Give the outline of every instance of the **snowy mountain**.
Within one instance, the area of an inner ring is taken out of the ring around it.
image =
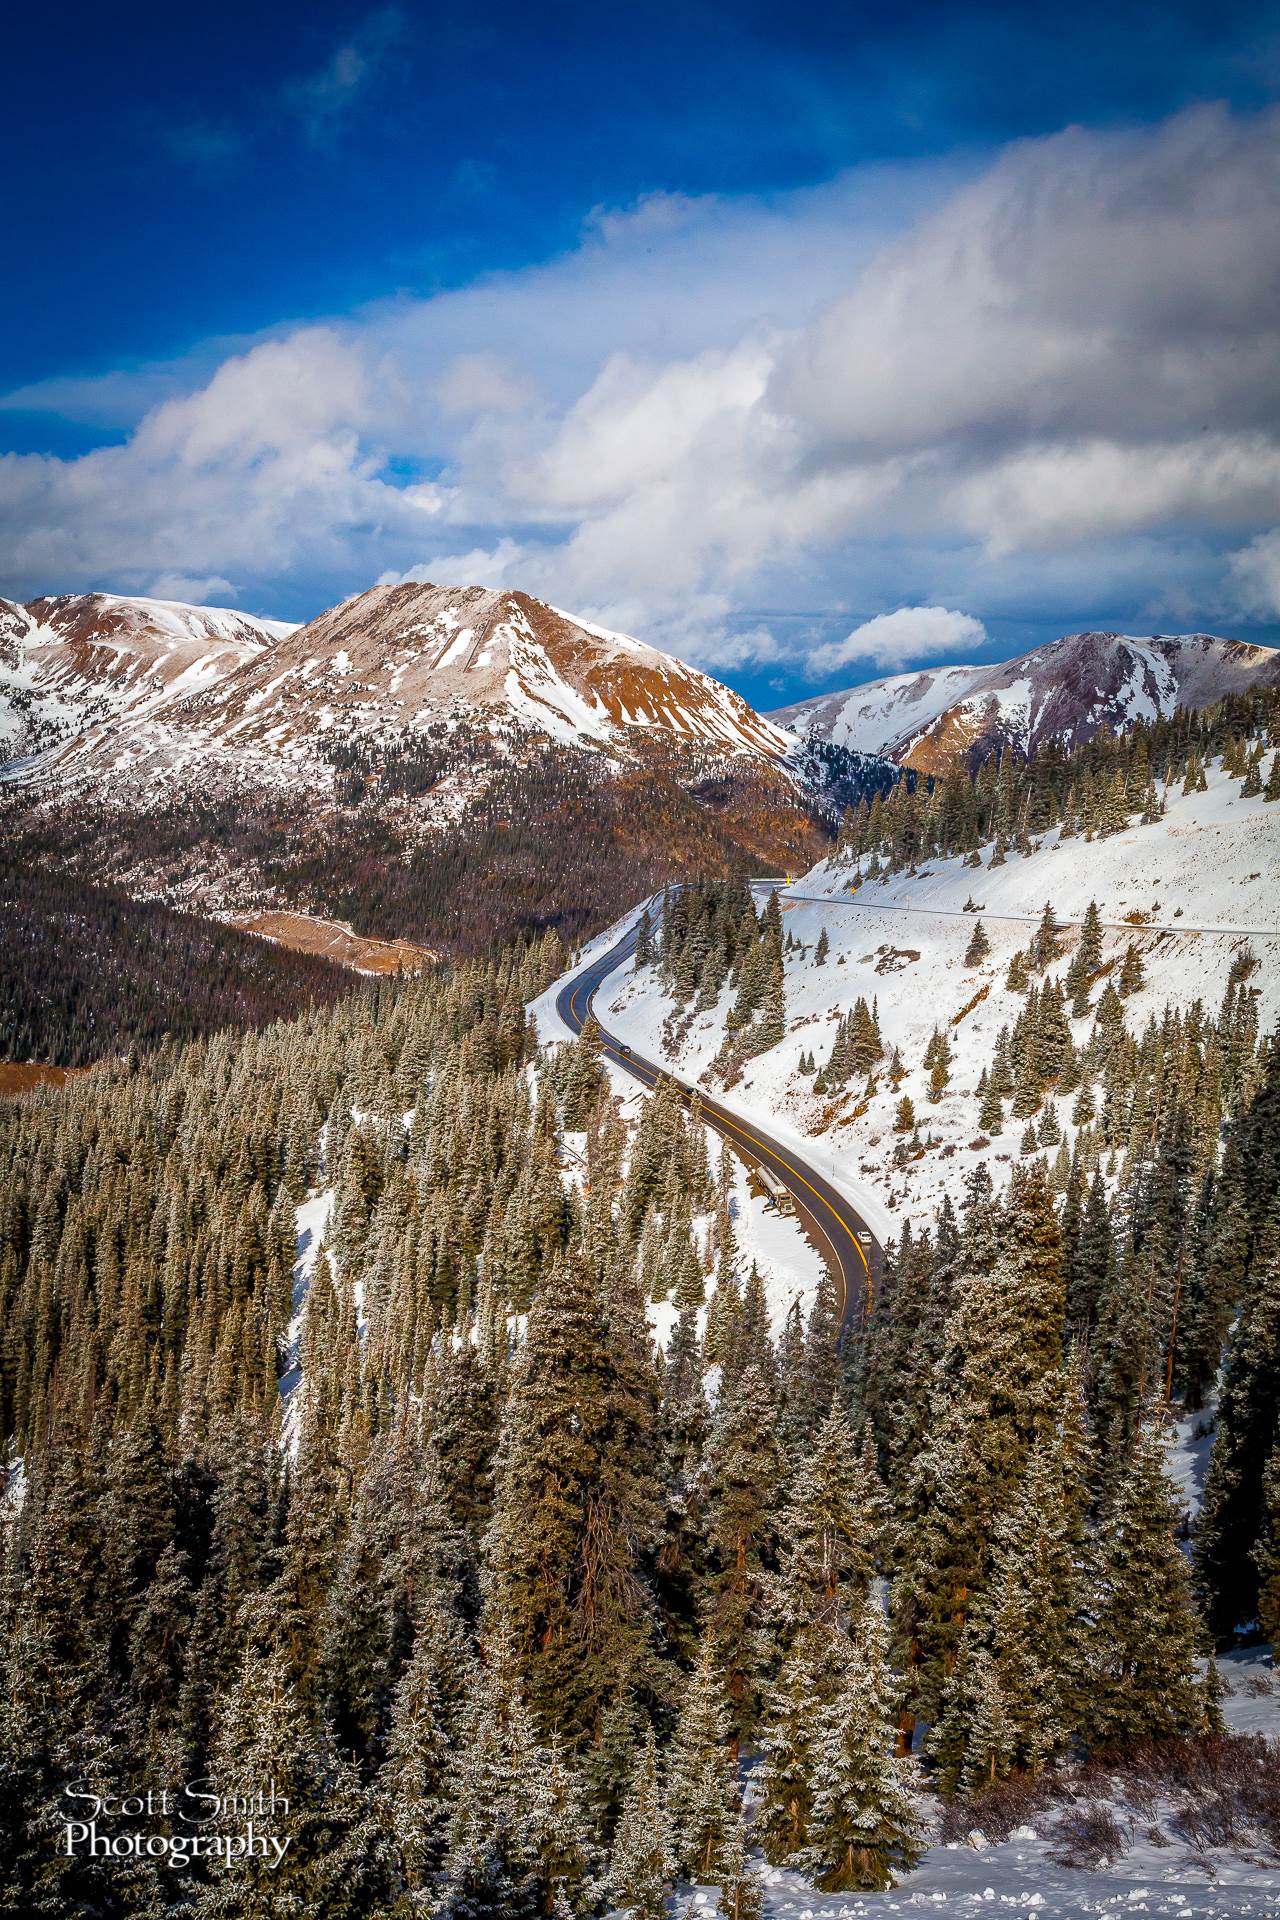
[[[33,774],[77,787],[100,783],[137,792],[181,785],[280,784],[330,790],[343,763],[427,743],[447,752],[451,737],[469,730],[468,773],[485,757],[505,758],[530,743],[588,750],[622,762],[643,761],[668,748],[777,766],[794,752],[794,741],[722,684],[654,648],[575,619],[524,594],[412,584],[374,587],[297,630],[223,613],[93,597],[10,609],[19,686],[34,681],[63,741]],[[23,735],[11,720],[9,739]]]
[[[768,717],[799,735],[868,753],[881,753],[921,771],[937,773],[959,758],[980,757],[1008,746],[1028,755],[1050,740],[1067,747],[1085,742],[1105,724],[1118,731],[1136,719],[1166,716],[1179,707],[1197,707],[1255,685],[1280,685],[1280,650],[1200,634],[1143,638],[1100,632],[1073,634],[1000,664],[943,666],[884,678],[780,709]]]
[[[98,593],[40,598],[26,605],[0,600],[0,756],[9,761],[38,753],[100,724],[152,713],[214,682],[258,656],[293,630],[289,624],[253,618],[238,611]]]
[[[854,756],[808,751],[718,681],[646,644],[576,619],[522,593],[414,584],[375,587],[296,629],[227,612],[95,595],[0,609],[0,796],[33,857],[72,860],[83,877],[207,912],[304,910],[354,925],[360,933],[456,950],[553,924],[572,934],[607,922],[634,893],[692,871],[797,869],[815,858],[824,840],[815,814],[842,799],[826,763],[838,757],[840,781],[859,789]]]
[[[1032,852],[991,868],[987,846],[979,869],[961,857],[928,860],[921,870],[861,879],[840,855],[823,861],[784,891],[786,1038],[751,1061],[727,1093],[712,1068],[724,1045],[733,991],[682,1020],[654,969],[627,964],[598,995],[597,1011],[604,1026],[690,1081],[706,1075],[717,1096],[784,1140],[788,1134],[848,1191],[857,1208],[885,1239],[899,1232],[903,1216],[927,1223],[945,1192],[957,1204],[974,1165],[985,1163],[999,1182],[1018,1157],[1025,1123],[1008,1113],[1001,1131],[985,1134],[978,1124],[977,1081],[991,1063],[999,1031],[1015,1022],[1024,999],[1006,980],[1011,956],[1028,947],[1047,900],[1063,925],[1060,977],[1078,944],[1080,923],[1093,900],[1103,921],[1102,951],[1089,1014],[1072,1023],[1077,1044],[1088,1038],[1100,990],[1134,945],[1142,962],[1143,983],[1124,1001],[1130,1030],[1137,1034],[1168,1005],[1216,1012],[1233,978],[1258,989],[1258,1028],[1268,1032],[1280,1016],[1280,809],[1258,796],[1247,798],[1220,762],[1207,768],[1205,791],[1168,790],[1164,817],[1100,839],[1066,838],[1055,826]],[[824,1094],[799,1064],[807,1054],[821,1065],[859,998],[876,1007],[886,1054],[897,1048],[905,1071],[898,1080],[879,1072],[872,1092],[862,1076]],[[935,1026],[946,1032],[953,1054],[949,1083],[938,1101],[931,1100],[926,1052]],[[905,1094],[930,1140],[924,1152],[896,1153],[895,1109]],[[1074,1139],[1073,1092],[1051,1099],[1058,1139]],[[981,961],[966,958],[978,919],[990,945]],[[814,958],[824,930],[829,950],[821,965]]]

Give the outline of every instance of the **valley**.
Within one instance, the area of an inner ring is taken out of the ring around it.
[[[913,1907],[1265,1916],[1280,1883],[1275,1781],[1277,1596],[1276,1185],[1280,1178],[1280,751],[1271,661],[1202,641],[1103,648],[1099,700],[1072,707],[1081,648],[1045,649],[1052,686],[1015,660],[997,689],[947,668],[927,697],[870,689],[863,721],[796,715],[790,733],[693,668],[519,595],[415,586],[372,590],[298,630],[150,603],[47,601],[13,615],[3,790],[0,1137],[0,1536],[11,1565],[3,1700],[24,1797],[52,1821],[63,1779],[106,1743],[133,1777],[197,1768],[288,1782],[292,1824],[282,1883],[321,1912],[568,1915],[892,1916]],[[51,1866],[36,1827],[1,1839],[9,1882],[29,1901],[125,1914],[107,1866]],[[255,1920],[277,1892],[249,1865],[237,1887]],[[1145,707],[1114,662],[1160,680]]]

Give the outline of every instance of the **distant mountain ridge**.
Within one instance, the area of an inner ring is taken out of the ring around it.
[[[0,599],[0,763],[37,754],[93,726],[157,711],[247,663],[294,630],[289,623],[263,620],[232,610],[102,593],[42,597],[24,605]]]
[[[710,676],[641,642],[575,618],[521,592],[408,583],[373,587],[297,628],[222,611],[94,594],[0,607],[0,802],[33,857],[63,863],[90,882],[113,879],[136,893],[210,911],[300,907],[349,921],[362,933],[465,951],[554,924],[572,940],[610,920],[632,897],[690,873],[792,869],[819,854],[842,794],[865,777],[856,757],[808,749]]]
[[[840,808],[892,783],[894,762],[932,772],[1005,746],[1028,753],[1049,739],[1071,746],[1098,730],[1278,679],[1280,652],[1199,635],[1177,640],[1084,633],[998,665],[937,667],[762,715],[713,677],[642,642],[583,621],[521,592],[408,583],[373,587],[299,627],[220,609],[97,593],[0,604],[0,801],[30,855],[72,868],[87,881],[206,911],[307,909],[349,921],[361,933],[468,952],[515,931],[558,925],[571,940],[606,923],[633,897],[692,873],[793,870],[818,858]]]
[[[96,595],[0,606],[0,644],[17,658],[8,683],[0,677],[0,742],[30,753],[52,744],[40,777],[141,788],[244,778],[328,788],[343,747],[362,756],[432,736],[441,746],[460,725],[485,731],[495,753],[528,736],[626,761],[645,760],[657,742],[777,767],[795,753],[794,741],[721,683],[653,647],[574,618],[522,593],[414,584],[375,587],[296,628],[221,611]],[[15,698],[26,691],[39,717],[23,729]]]
[[[1069,747],[1084,743],[1106,725],[1117,731],[1136,719],[1167,716],[1180,707],[1198,707],[1251,687],[1280,684],[1280,650],[1203,634],[1141,637],[1091,631],[1067,636],[1004,662],[979,665],[946,665],[883,678],[784,707],[766,717],[801,737],[889,758],[924,773],[938,773],[961,760],[976,760],[1007,747],[1028,755],[1050,741]]]

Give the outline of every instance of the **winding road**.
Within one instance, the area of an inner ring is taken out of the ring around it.
[[[880,1281],[883,1253],[871,1232],[846,1199],[814,1166],[743,1118],[657,1064],[636,1053],[629,1045],[605,1030],[597,1014],[605,1054],[617,1066],[649,1088],[666,1079],[689,1101],[697,1091],[703,1120],[748,1164],[758,1166],[789,1191],[802,1227],[842,1288],[842,1325],[848,1327],[874,1298]],[[593,1010],[594,999],[602,983],[634,953],[638,931],[634,928],[562,987],[556,998],[556,1012],[570,1030],[579,1033]]]

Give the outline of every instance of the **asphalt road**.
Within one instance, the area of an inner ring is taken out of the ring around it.
[[[791,1194],[798,1219],[843,1290],[842,1324],[847,1325],[858,1317],[879,1283],[883,1252],[865,1223],[819,1170],[699,1089],[702,1119],[746,1162],[768,1170]],[[634,929],[561,989],[555,1002],[558,1015],[573,1032],[581,1032],[601,983],[633,954],[637,936]],[[649,1088],[666,1078],[689,1100],[695,1089],[606,1031],[598,1016],[605,1053],[613,1063]]]

